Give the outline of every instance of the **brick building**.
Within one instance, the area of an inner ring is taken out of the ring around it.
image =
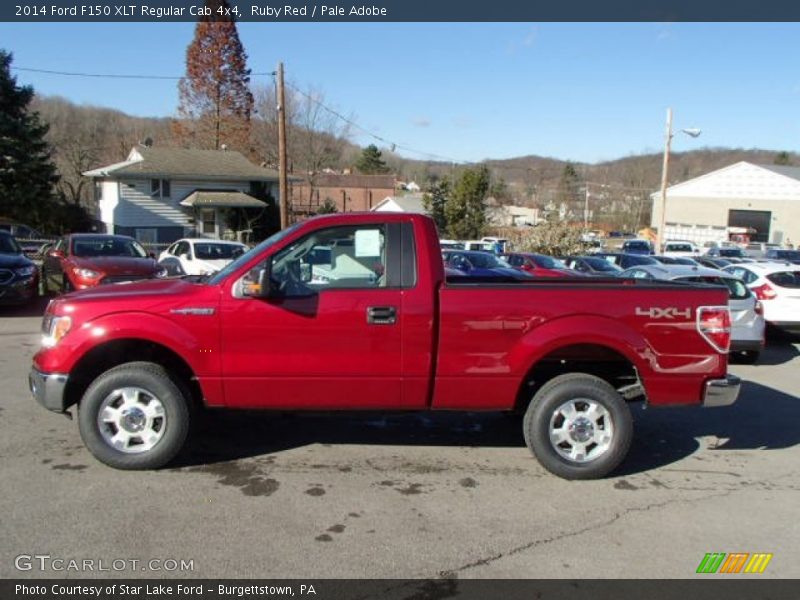
[[[395,189],[395,175],[327,174],[319,174],[314,178],[313,187],[305,180],[296,180],[292,182],[290,198],[293,212],[297,215],[308,215],[315,214],[321,205],[328,200],[335,204],[338,212],[368,211],[388,196],[394,195]]]

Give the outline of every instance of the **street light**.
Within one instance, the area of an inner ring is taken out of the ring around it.
[[[666,240],[665,229],[666,203],[666,192],[668,177],[669,161],[671,142],[673,136],[672,127],[672,109],[668,107],[667,112],[664,155],[663,160],[661,190],[661,208],[657,242],[657,250],[663,249],[663,245]],[[679,130],[693,138],[697,138],[701,133],[701,129],[692,128]]]

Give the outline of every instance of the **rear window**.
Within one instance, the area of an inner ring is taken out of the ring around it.
[[[666,250],[676,252],[692,252],[692,246],[688,244],[667,244]]]
[[[784,272],[778,272],[767,275],[766,278],[771,282],[780,287],[791,288],[800,288],[800,272],[794,271],[788,271]]]
[[[709,277],[686,277],[679,280],[697,283],[701,283],[724,286],[728,287],[729,291],[729,299],[734,300],[742,300],[750,297],[751,293],[743,281],[733,278]]]
[[[719,256],[726,257],[744,258],[745,256],[743,251],[739,248],[719,248]]]
[[[623,247],[629,249],[636,249],[649,250],[650,248],[649,243],[642,241],[630,241],[624,243]]]

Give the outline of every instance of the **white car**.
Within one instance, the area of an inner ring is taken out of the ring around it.
[[[731,315],[731,334],[730,355],[749,363],[756,363],[764,344],[765,324],[762,304],[741,280],[723,270],[712,269],[700,266],[659,264],[636,266],[622,272],[617,276],[644,279],[656,279],[720,285],[725,285],[729,290],[729,299],[728,303]]]
[[[699,256],[701,253],[700,249],[694,244],[688,241],[669,240],[664,243],[662,255],[669,257],[690,257]]]
[[[772,325],[793,334],[800,334],[800,266],[786,262],[747,262],[726,266],[724,270],[741,279],[752,290],[763,305],[765,319]]]
[[[238,242],[198,238],[184,238],[175,242],[159,255],[158,262],[167,269],[167,274],[171,276],[180,275],[207,275],[217,272],[236,258],[247,251],[247,246]]]

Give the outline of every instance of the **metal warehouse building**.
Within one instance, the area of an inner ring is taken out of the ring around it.
[[[740,162],[667,188],[666,214],[665,219],[667,232],[674,226],[714,227],[721,231],[728,227],[746,227],[756,230],[751,236],[751,241],[796,244],[800,241],[800,167],[755,164],[747,162]],[[657,229],[661,213],[660,193],[650,195],[653,202],[652,226]]]

